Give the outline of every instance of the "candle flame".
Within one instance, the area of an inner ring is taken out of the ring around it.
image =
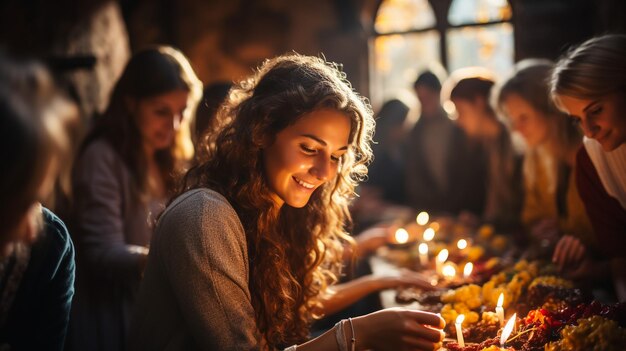
[[[451,278],[455,276],[456,274],[456,270],[454,266],[452,264],[446,263],[442,268],[442,275],[447,278]]]
[[[514,328],[516,319],[516,314],[513,314],[513,315],[506,324],[502,332],[501,337],[500,343],[503,348],[505,344],[512,332]]]
[[[409,239],[409,233],[403,228],[399,228],[395,233],[395,239],[397,243],[402,244],[407,243]]]
[[[428,253],[428,245],[425,243],[421,243],[418,248],[420,254],[425,255]]]
[[[470,276],[473,270],[473,263],[469,262],[465,264],[464,269],[464,277],[467,278]]]
[[[429,220],[429,216],[427,212],[420,212],[416,218],[416,220],[417,224],[422,226],[427,224]]]
[[[458,324],[462,324],[465,318],[464,314],[461,314],[457,316],[455,323]]]
[[[504,297],[503,293],[501,293],[498,299],[497,303],[497,307],[502,307],[503,305],[504,299]]]
[[[446,261],[448,257],[449,253],[447,249],[444,249],[440,251],[437,257],[437,260],[442,263]]]
[[[457,248],[461,250],[465,249],[467,246],[467,241],[464,239],[459,239],[457,243]]]
[[[425,241],[429,241],[433,240],[433,239],[435,235],[435,230],[431,228],[427,228],[423,233],[423,238]]]

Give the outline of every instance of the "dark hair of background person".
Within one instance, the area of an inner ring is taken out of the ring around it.
[[[428,88],[436,92],[441,91],[442,86],[440,81],[438,77],[434,73],[430,71],[423,71],[414,82],[413,87],[416,88],[419,86],[423,86]]]
[[[460,100],[474,101],[478,98],[483,98],[485,101],[485,107],[489,116],[495,118],[496,116],[494,111],[489,102],[489,99],[494,82],[491,80],[478,77],[471,77],[469,78],[465,78],[460,80],[451,91],[450,96],[451,101]]]
[[[227,97],[232,84],[228,82],[218,82],[207,85],[204,89],[202,101],[198,106],[196,113],[195,126],[195,140],[200,140],[205,132],[212,129],[212,125],[216,117],[217,111]]]
[[[184,55],[176,49],[165,46],[157,46],[144,49],[134,54],[128,63],[113,90],[109,104],[103,115],[97,118],[93,128],[84,141],[81,150],[85,149],[88,144],[100,137],[105,138],[122,158],[133,175],[140,193],[144,193],[147,189],[147,170],[145,156],[142,150],[142,139],[136,120],[129,108],[128,99],[145,99],[178,90],[183,90],[189,92],[189,101],[185,119],[189,119],[196,102],[200,99],[201,89],[201,83],[196,76]],[[176,174],[185,166],[180,164],[182,159],[189,158],[193,152],[193,145],[186,145],[184,141],[177,137],[170,148],[156,151],[155,158],[160,169],[167,190],[170,194],[175,186]],[[180,132],[184,132],[183,125]]]
[[[34,63],[19,64],[0,54],[0,163],[3,169],[0,173],[0,221],[4,231],[11,231],[23,217],[27,210],[32,204],[43,200],[39,191],[41,186],[48,176],[53,162],[58,161],[55,156],[66,149],[66,141],[62,132],[60,121],[48,113],[55,108],[65,108],[69,106],[63,104],[54,87],[52,79],[42,66]]]
[[[389,131],[404,124],[408,115],[409,107],[401,101],[396,99],[385,102],[378,113],[376,120],[376,129],[375,140],[379,143],[377,145],[384,147],[384,143],[389,143],[394,141],[392,140],[387,140]]]

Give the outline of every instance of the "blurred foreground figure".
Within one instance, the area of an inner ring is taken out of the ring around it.
[[[50,193],[57,174],[58,163],[67,146],[61,122],[65,114],[75,114],[78,110],[58,95],[47,72],[35,64],[19,65],[0,57],[0,163],[2,167],[0,174],[0,269],[0,350],[63,350],[74,286],[74,247],[64,224],[59,218],[40,204]]]

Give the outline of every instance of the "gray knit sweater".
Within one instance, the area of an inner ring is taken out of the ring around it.
[[[242,225],[234,209],[222,195],[209,189],[195,189],[182,194],[168,207],[160,219],[152,240],[148,263],[137,300],[130,331],[129,350],[255,350],[259,348],[260,337],[256,326],[249,288],[249,266],[246,239]]]

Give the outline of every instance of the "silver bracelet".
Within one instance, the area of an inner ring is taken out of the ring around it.
[[[289,347],[285,349],[283,350],[285,351],[297,351],[297,345],[293,345]]]
[[[355,351],[356,349],[356,337],[355,332],[352,321],[352,317],[348,318],[352,333],[352,337],[350,341],[351,345],[351,351]]]
[[[335,324],[335,334],[337,343],[339,350],[340,351],[348,351],[348,349],[346,341],[343,326],[344,321],[345,323],[345,319],[340,321]]]

